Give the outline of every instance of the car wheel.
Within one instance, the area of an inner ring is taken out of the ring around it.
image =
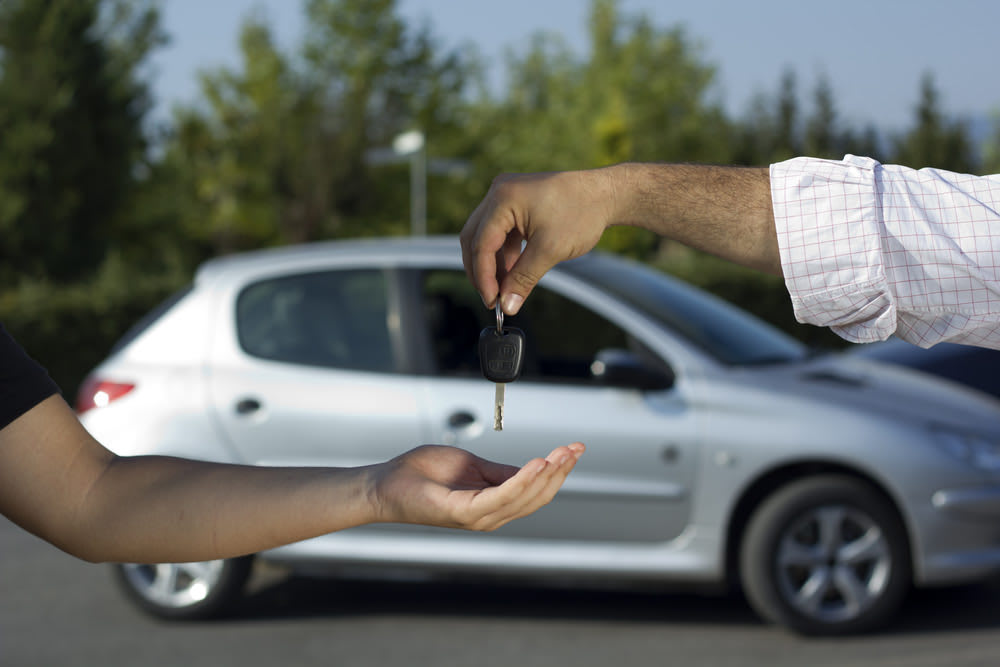
[[[764,618],[804,634],[825,635],[856,633],[871,630],[887,622],[899,607],[911,584],[910,554],[906,534],[897,513],[884,496],[865,483],[851,477],[830,475],[806,478],[787,485],[764,500],[751,517],[740,548],[740,579],[749,602]]]
[[[157,617],[176,620],[204,619],[221,615],[231,607],[241,596],[252,567],[252,556],[241,558],[188,563],[143,565],[139,564],[117,564],[113,566],[117,581],[128,597],[143,610]]]

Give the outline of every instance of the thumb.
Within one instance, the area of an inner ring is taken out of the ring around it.
[[[516,315],[526,299],[544,274],[561,260],[553,253],[544,251],[538,242],[533,243],[529,240],[517,260],[506,273],[500,285],[500,302],[505,315]]]

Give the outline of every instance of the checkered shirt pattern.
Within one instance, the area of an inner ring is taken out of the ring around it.
[[[770,166],[772,198],[783,272],[798,321],[831,328],[840,336],[855,343],[883,340],[892,334],[923,347],[946,341],[1000,349],[1000,175],[981,177],[930,169],[915,170],[895,165],[883,165],[873,159],[847,155],[842,161],[796,158]]]

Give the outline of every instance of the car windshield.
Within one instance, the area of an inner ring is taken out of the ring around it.
[[[712,295],[635,262],[602,253],[592,253],[586,256],[563,264],[565,270],[608,292],[656,321],[723,363],[731,365],[747,365],[791,362],[805,358],[809,352],[806,346],[742,310]]]

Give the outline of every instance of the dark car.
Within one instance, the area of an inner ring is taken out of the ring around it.
[[[1000,351],[967,345],[941,343],[926,349],[896,338],[892,338],[884,342],[855,346],[850,353],[882,362],[900,365],[960,383],[1000,398]]]

